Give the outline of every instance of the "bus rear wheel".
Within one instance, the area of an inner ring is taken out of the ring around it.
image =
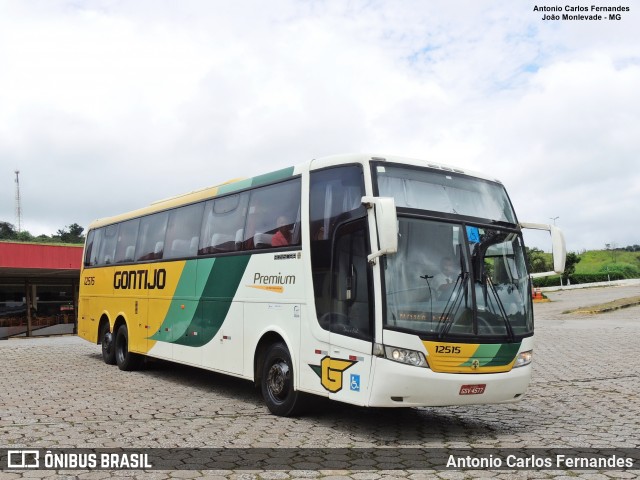
[[[116,362],[120,370],[127,371],[132,371],[138,369],[142,358],[140,355],[130,352],[128,348],[128,330],[125,323],[118,328],[115,341],[115,356]]]
[[[102,327],[100,333],[100,338],[102,350],[102,354],[103,360],[106,364],[111,365],[115,365],[116,363],[115,348],[113,335],[110,331],[109,323],[105,322]]]
[[[303,405],[303,394],[294,390],[294,372],[290,354],[285,344],[279,342],[270,346],[265,356],[261,379],[261,388],[263,397],[267,406],[271,413],[280,416],[293,416],[298,414],[302,411]]]

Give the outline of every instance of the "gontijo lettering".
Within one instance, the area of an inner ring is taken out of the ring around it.
[[[151,270],[143,270],[117,271],[114,274],[114,289],[164,289],[166,282],[166,270],[163,268]]]

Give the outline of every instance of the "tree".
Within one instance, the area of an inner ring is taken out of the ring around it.
[[[17,233],[14,225],[3,220],[0,224],[0,240],[15,240]]]
[[[67,226],[66,228],[58,230],[56,236],[59,237],[62,242],[67,243],[84,243],[84,237],[82,233],[85,229],[76,223],[72,224]]]
[[[30,242],[34,240],[34,239],[33,235],[29,232],[25,230],[21,230],[23,231],[16,233],[14,239],[21,242]]]
[[[78,223],[74,223],[68,226],[69,229],[69,233],[79,239],[84,240],[84,236],[83,234],[84,228],[77,224]]]
[[[565,269],[562,275],[563,280],[567,281],[572,274],[575,273],[575,265],[581,261],[581,257],[577,253],[569,252],[566,257],[565,265]]]
[[[14,225],[5,221],[0,221],[0,240],[9,240],[25,242],[36,242],[40,243],[47,242],[84,243],[85,238],[83,234],[84,228],[76,223],[69,225],[64,228],[57,231],[57,234],[50,237],[44,234],[34,237],[30,232],[25,230],[17,232]]]
[[[525,246],[527,256],[529,263],[529,269],[530,273],[540,273],[550,271],[553,269],[549,261],[551,255],[546,253],[539,249],[534,247],[530,248]]]
[[[28,242],[33,241],[34,237],[31,233],[25,230],[18,232],[13,224],[5,221],[0,221],[0,240],[10,240],[24,242]]]

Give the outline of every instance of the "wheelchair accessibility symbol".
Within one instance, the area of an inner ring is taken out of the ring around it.
[[[351,374],[350,379],[350,390],[353,391],[359,392],[360,390],[360,375],[355,374]]]

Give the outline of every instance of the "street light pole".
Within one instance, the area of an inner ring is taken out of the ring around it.
[[[554,227],[556,224],[556,220],[560,218],[561,217],[558,216],[554,217],[548,217],[552,220],[553,220]]]

